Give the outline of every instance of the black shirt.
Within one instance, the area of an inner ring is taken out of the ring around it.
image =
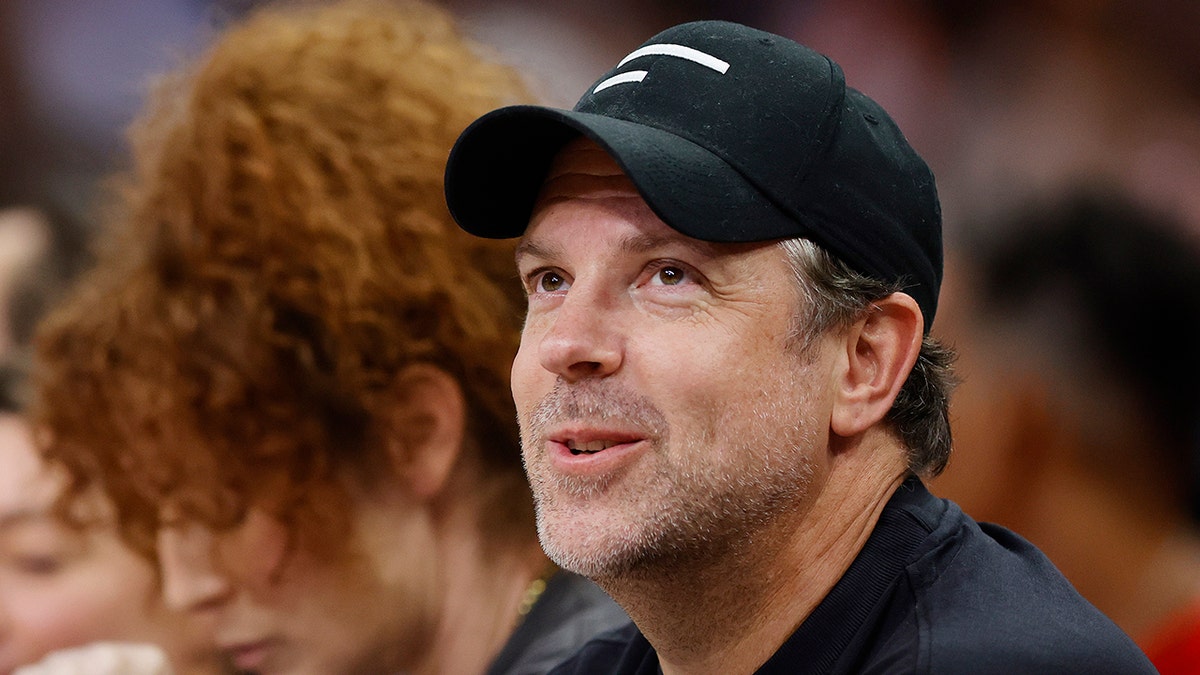
[[[605,592],[583,577],[559,569],[550,579],[544,591],[525,618],[510,637],[487,671],[487,675],[533,675],[545,673],[552,667],[574,654],[579,648],[594,636],[630,622],[627,615]]]
[[[837,584],[772,657],[755,672],[763,675],[878,673],[987,674],[1044,673],[1132,674],[1156,672],[1142,652],[1120,629],[1078,594],[1043,554],[1022,538],[999,526],[975,523],[950,501],[933,497],[918,479],[910,478],[892,495],[867,543]],[[661,672],[655,651],[632,623],[589,642],[576,656],[551,672],[555,675],[656,675]]]

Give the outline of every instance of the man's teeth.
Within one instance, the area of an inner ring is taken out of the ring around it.
[[[589,454],[601,451],[616,445],[615,442],[597,440],[599,441],[581,442],[568,441],[567,446],[573,454]]]

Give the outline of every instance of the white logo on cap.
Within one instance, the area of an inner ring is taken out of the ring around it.
[[[681,58],[709,68],[723,75],[729,68],[729,63],[711,55],[693,48],[676,44],[653,44],[639,48],[622,59],[618,64],[618,68],[633,60],[644,56],[659,55]],[[621,73],[606,79],[595,86],[593,94],[612,86],[625,83],[640,82],[646,77],[648,71],[642,70],[637,70]]]

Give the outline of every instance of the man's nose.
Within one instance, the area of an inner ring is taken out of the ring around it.
[[[600,288],[590,288],[577,282],[567,293],[561,305],[555,310],[548,328],[541,338],[539,345],[539,354],[542,366],[569,382],[592,377],[605,377],[617,371],[622,364],[624,343],[623,328],[616,299],[608,296]]]
[[[210,530],[198,524],[181,524],[161,527],[158,533],[158,553],[162,576],[164,600],[169,608],[179,611],[196,611],[216,608],[229,599],[232,591],[232,582],[215,562],[214,537]]]

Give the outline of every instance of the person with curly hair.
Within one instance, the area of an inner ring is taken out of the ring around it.
[[[213,620],[217,645],[240,670],[257,673],[542,672],[595,632],[628,620],[598,588],[549,564],[538,544],[508,381],[526,300],[511,271],[513,245],[474,238],[455,228],[442,199],[444,160],[460,128],[487,109],[527,95],[513,71],[482,56],[443,11],[419,2],[354,4],[264,10],[227,29],[195,66],[165,81],[134,130],[135,155],[101,260],[72,297],[47,319],[38,336],[34,414],[49,458],[69,469],[74,494],[98,485],[112,498],[124,537],[160,563],[167,602]]]

